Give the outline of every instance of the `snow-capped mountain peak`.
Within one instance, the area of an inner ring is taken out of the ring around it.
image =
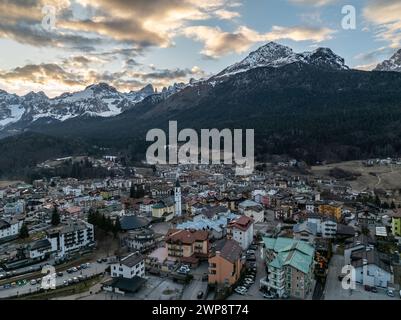
[[[339,70],[346,70],[350,69],[345,64],[344,59],[337,55],[330,48],[319,48],[311,52],[296,53],[289,47],[274,42],[270,42],[255,51],[251,52],[245,59],[240,62],[228,67],[212,78],[220,78],[230,76],[241,72],[245,72],[252,69],[260,67],[271,67],[278,68],[292,63],[299,62],[305,63],[321,67]]]
[[[377,71],[388,71],[401,72],[401,49],[400,49],[388,60],[386,60],[379,64],[374,70]]]

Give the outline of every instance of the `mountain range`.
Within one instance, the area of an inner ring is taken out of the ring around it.
[[[34,144],[35,139],[57,139],[57,143],[66,142],[65,153],[59,147],[53,156],[62,156],[75,149],[69,144],[79,142],[79,151],[105,148],[110,152],[118,153],[131,160],[142,158],[148,144],[145,140],[146,132],[152,128],[167,128],[169,120],[177,120],[180,128],[255,128],[256,153],[259,160],[266,160],[272,155],[290,156],[311,163],[319,161],[335,161],[401,154],[401,73],[391,71],[401,71],[401,49],[389,60],[379,64],[375,70],[370,72],[350,69],[342,58],[327,48],[319,48],[311,52],[295,53],[291,48],[271,42],[251,53],[243,60],[207,79],[193,80],[186,84],[176,84],[158,93],[150,85],[137,92],[123,93],[104,83],[93,85],[80,92],[66,94],[50,99],[42,93],[31,93],[22,97],[0,91],[0,133],[4,136],[14,135],[0,140],[0,151],[10,156],[8,161],[0,160],[0,171],[11,165],[16,171],[22,166],[32,165],[35,161],[28,164],[18,158],[18,145],[24,145],[27,138]],[[44,157],[37,156],[37,162]]]

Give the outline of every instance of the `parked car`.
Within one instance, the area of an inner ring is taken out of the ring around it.
[[[37,283],[38,282],[34,279],[33,278],[30,282],[31,285],[36,285]]]
[[[197,299],[202,299],[204,295],[204,292],[203,291],[199,291],[197,295]]]
[[[79,283],[79,279],[76,277],[74,277],[73,280],[74,283]]]
[[[284,299],[289,299],[289,295],[285,293],[284,293],[281,298]]]
[[[256,261],[256,256],[254,255],[247,255],[246,260],[251,261]]]
[[[64,280],[63,283],[64,286],[68,286],[68,280]]]
[[[372,288],[370,286],[366,285],[364,287],[365,291],[366,291],[370,292]]]
[[[71,272],[77,272],[78,271],[77,267],[73,267],[71,270],[73,271]]]
[[[247,293],[247,289],[244,287],[237,287],[234,291],[239,294],[241,295],[245,295]]]
[[[58,277],[62,277],[63,276],[63,272],[58,272],[57,275]]]
[[[378,291],[376,287],[371,287],[371,292],[375,293],[379,292]]]
[[[102,259],[98,258],[100,259],[97,259],[97,263],[102,263]]]
[[[394,297],[395,296],[394,291],[393,289],[388,289],[387,292],[386,292],[389,297]]]
[[[263,293],[263,298],[268,299],[274,299],[274,295],[270,293],[265,293],[264,295]]]

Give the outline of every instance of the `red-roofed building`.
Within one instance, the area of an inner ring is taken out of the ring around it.
[[[244,215],[239,218],[235,220],[231,221],[227,227],[227,231],[228,237],[236,241],[240,244],[241,248],[245,250],[250,246],[253,240],[254,230],[253,226],[255,221],[249,217]]]

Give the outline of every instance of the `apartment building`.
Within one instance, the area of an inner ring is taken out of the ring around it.
[[[304,299],[312,292],[312,285],[314,262],[314,257],[315,251],[313,247],[304,241],[287,238],[270,238],[266,237],[262,239],[265,245],[263,254],[268,270],[268,276],[260,281],[260,286],[275,293],[280,297],[286,294],[293,298]]]
[[[197,265],[201,259],[202,260],[207,259],[209,254],[209,235],[208,231],[198,230],[185,230],[171,229],[167,234],[165,240],[169,258],[177,260],[184,263],[188,263],[193,265]]]
[[[78,251],[94,244],[94,229],[93,225],[88,223],[81,220],[77,221],[71,221],[66,224],[61,225],[53,228],[47,231],[47,238],[50,242],[52,246],[52,251],[57,253],[57,257],[63,257],[67,254]]]

